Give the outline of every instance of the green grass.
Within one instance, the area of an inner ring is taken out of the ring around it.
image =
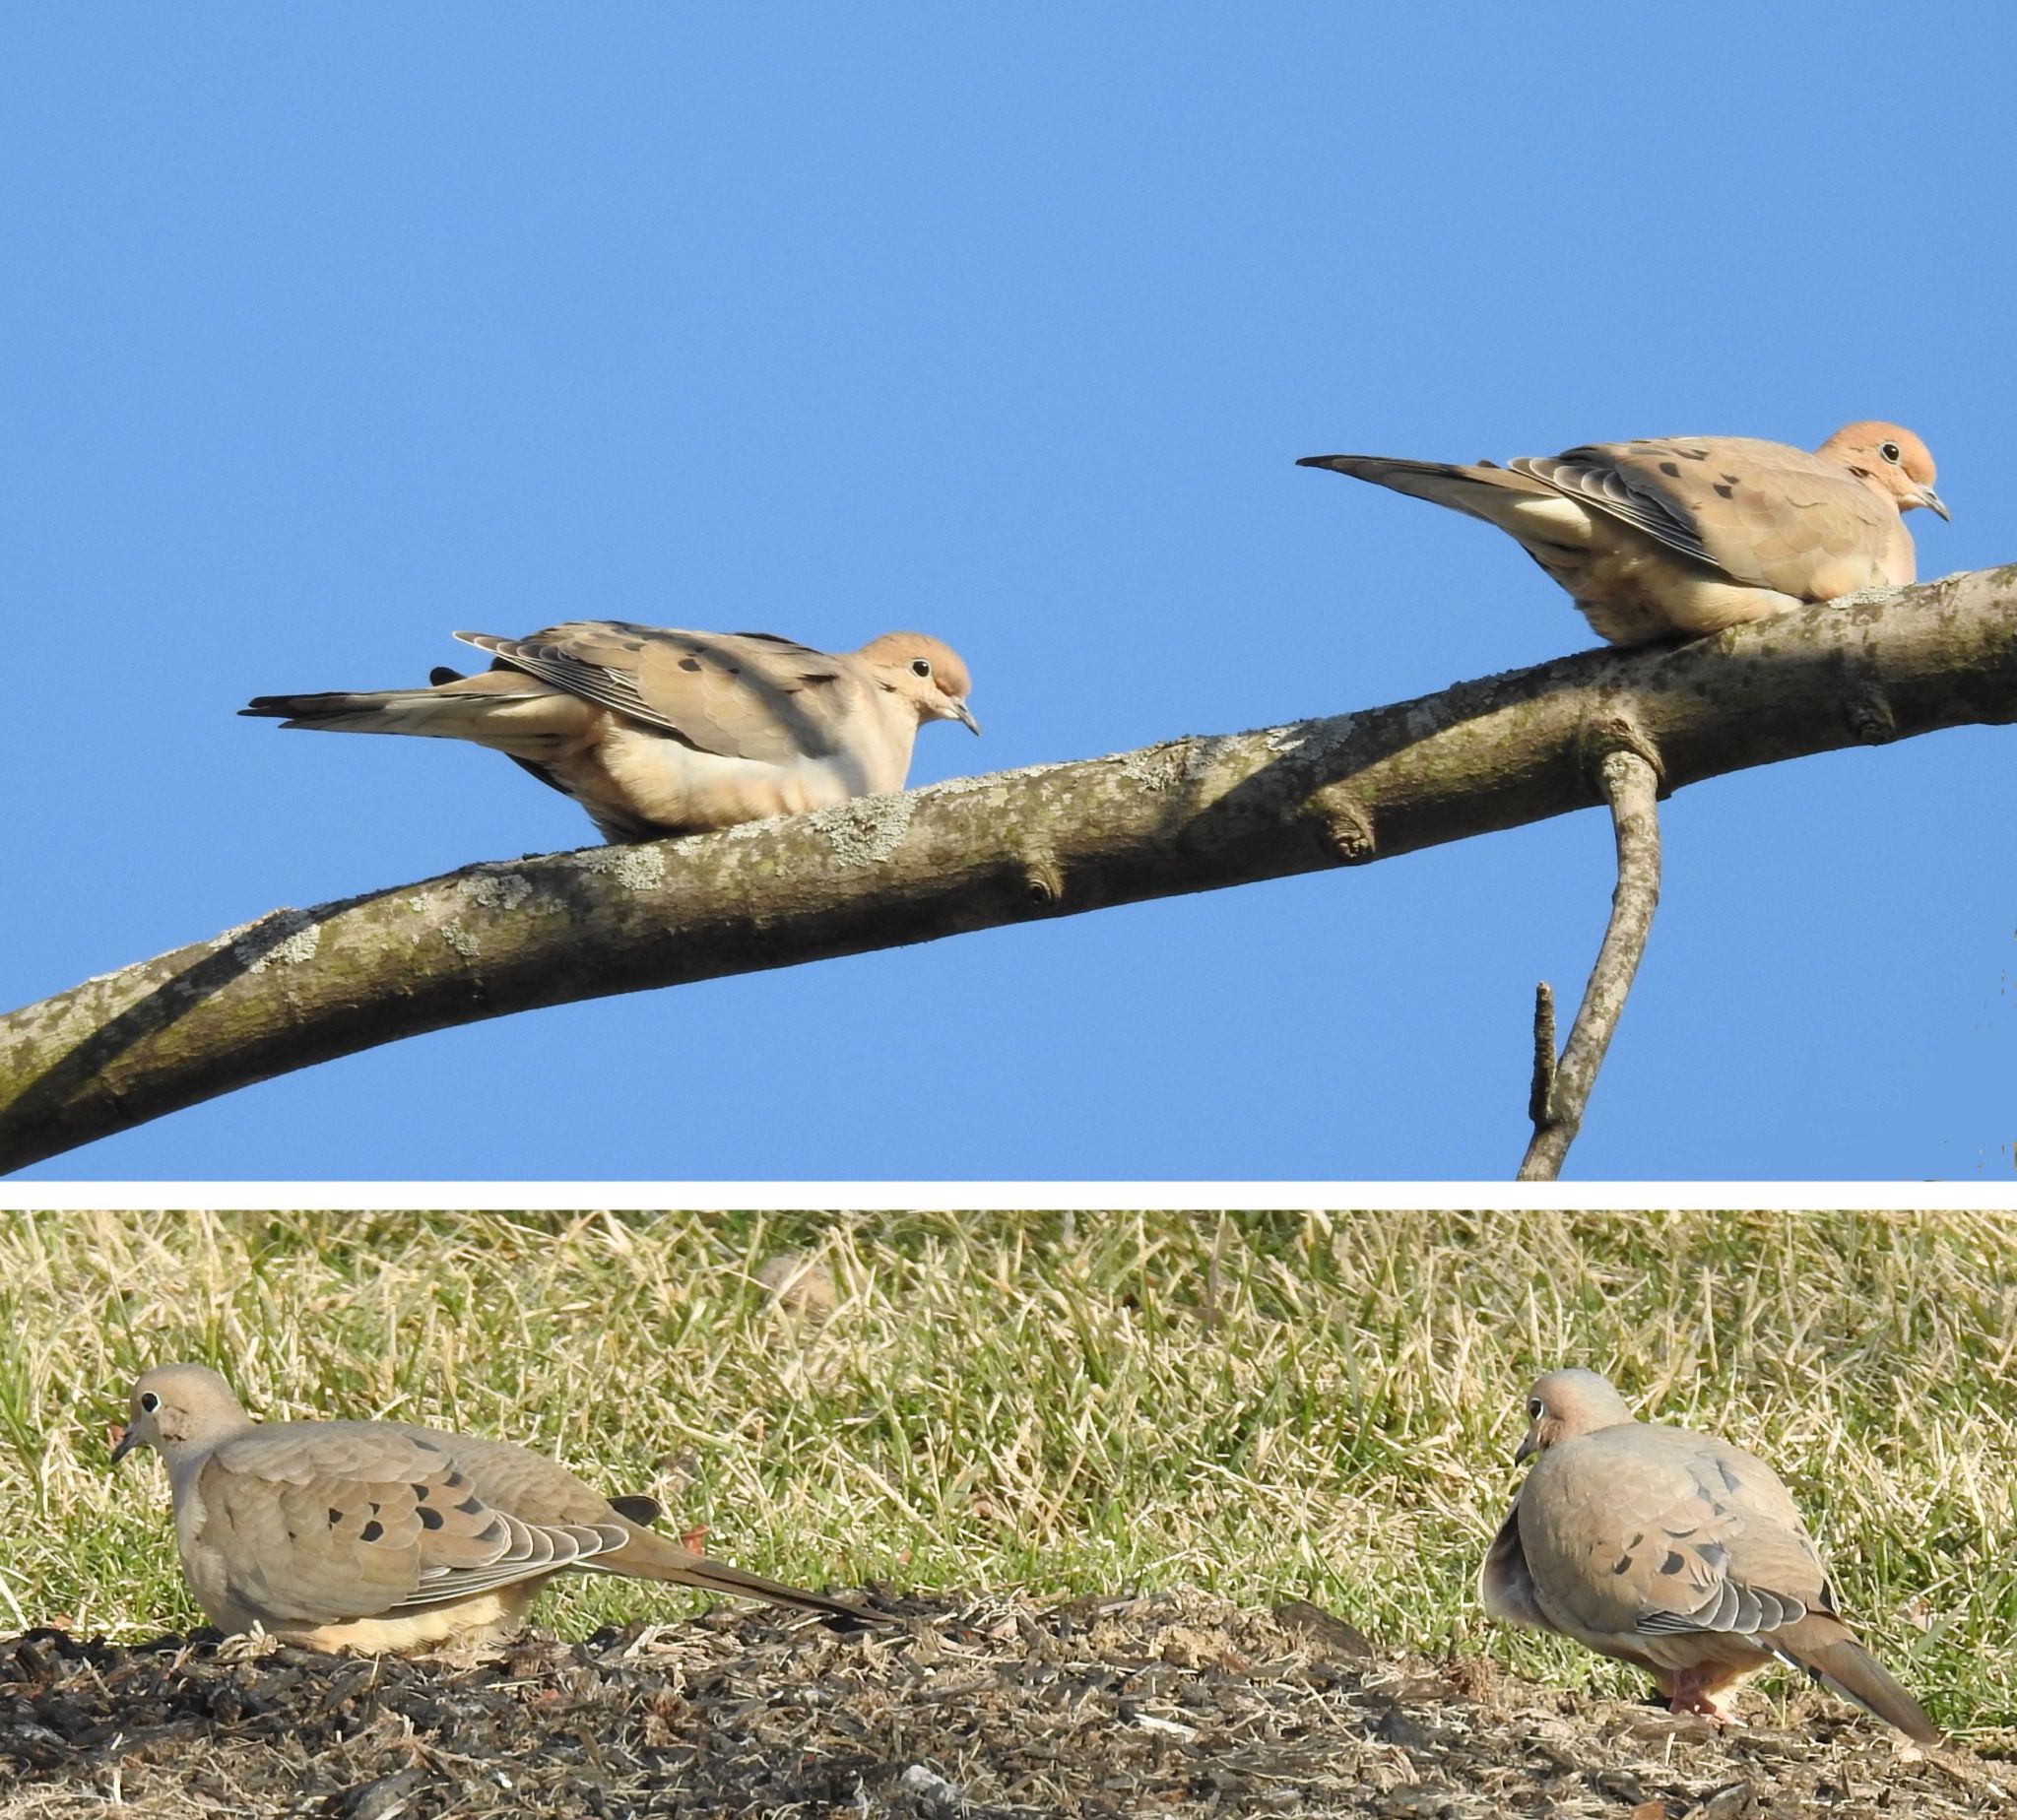
[[[606,1490],[651,1490],[727,1560],[809,1584],[1019,1588],[1039,1597],[1188,1583],[1252,1602],[1315,1598],[1395,1649],[1490,1654],[1529,1677],[1637,1691],[1638,1678],[1572,1646],[1488,1625],[1474,1602],[1475,1568],[1512,1493],[1525,1387],[1539,1370],[1570,1362],[1604,1369],[1646,1418],[1714,1429],[1776,1463],[1831,1557],[1840,1598],[1902,1676],[1954,1727],[2017,1725],[2017,1227],[1970,1214],[0,1214],[0,1623],[53,1621],[132,1639],[199,1620],[173,1563],[163,1474],[149,1457],[107,1476],[105,1432],[142,1366],[181,1356],[219,1365],[257,1416],[378,1415],[480,1430],[553,1451]],[[564,1632],[680,1607],[678,1594],[614,1581],[565,1578],[538,1620]],[[830,1315],[793,1313],[758,1279],[765,1263],[792,1252],[813,1255],[837,1292]]]

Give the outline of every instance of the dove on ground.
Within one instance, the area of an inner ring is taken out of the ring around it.
[[[867,1626],[882,1620],[840,1599],[785,1586],[701,1555],[645,1527],[660,1514],[656,1501],[644,1496],[604,1497],[553,1459],[513,1444],[395,1422],[341,1420],[255,1424],[222,1376],[203,1366],[179,1363],[150,1368],[132,1390],[130,1422],[111,1456],[114,1464],[136,1448],[153,1447],[168,1468],[177,1549],[189,1587],[212,1623],[228,1632],[263,1631],[316,1649],[384,1653],[470,1642],[516,1626],[551,1576],[565,1569],[598,1572],[744,1595]]]
[[[514,639],[464,631],[453,636],[491,655],[491,669],[470,676],[440,667],[424,688],[259,696],[239,712],[302,729],[456,738],[502,752],[581,805],[608,840],[632,841],[701,831],[902,789],[917,731],[927,720],[957,720],[977,734],[966,667],[944,643],[916,632],[885,633],[850,654],[828,654],[772,634],[695,632],[609,620],[577,620]]]
[[[1815,451],[1756,438],[1726,436],[1645,439],[1580,446],[1557,455],[1468,466],[1355,455],[1312,456],[1298,464],[1333,470],[1462,511],[1506,531],[1570,595],[1598,635],[1618,646],[1697,636],[1862,590],[1905,586],[1916,578],[1915,550],[1902,514],[1923,505],[1945,519],[1931,456],[1919,436],[1895,424],[1866,420],[1840,428]]]
[[[1515,1462],[1538,1455],[1488,1553],[1479,1580],[1486,1613],[1514,1625],[1559,1632],[1597,1652],[1649,1668],[1675,1713],[1699,1713],[1730,1724],[1734,1683],[1776,1660],[1797,1668],[1920,1742],[1937,1742],[1941,1733],[1911,1694],[1858,1644],[1838,1611],[1822,1560],[1783,1483],[1764,1462],[1715,1437],[1636,1422],[1610,1383],[1591,1370],[1549,1372],[1532,1386],[1527,1405],[1531,1424]]]

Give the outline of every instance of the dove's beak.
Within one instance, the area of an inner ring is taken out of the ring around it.
[[[1532,1435],[1529,1433],[1520,1444],[1514,1457],[1515,1465],[1523,1463],[1537,1451]]]
[[[1951,522],[1948,509],[1930,486],[1921,488],[1918,496],[1918,503],[1932,510],[1945,521]]]
[[[136,1445],[138,1436],[130,1425],[122,1431],[120,1439],[111,1451],[109,1459],[112,1465],[117,1465]]]
[[[975,735],[979,736],[983,730],[963,698],[957,698],[950,701],[954,716]]]

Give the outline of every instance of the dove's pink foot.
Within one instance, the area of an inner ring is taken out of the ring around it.
[[[1734,1712],[1735,1678],[1725,1665],[1714,1664],[1703,1667],[1675,1671],[1662,1678],[1662,1690],[1668,1698],[1670,1710],[1677,1715],[1701,1715],[1724,1726],[1741,1726],[1743,1722]]]

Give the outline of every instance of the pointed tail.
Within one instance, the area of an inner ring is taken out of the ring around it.
[[[1835,1692],[1922,1744],[1940,1743],[1943,1734],[1910,1692],[1841,1625],[1816,1615],[1776,1635],[1772,1641],[1802,1669]]]
[[[287,727],[330,731],[468,738],[475,718],[486,705],[483,697],[445,695],[429,687],[361,692],[342,691],[254,697],[239,713],[243,716],[282,719]]]
[[[669,1538],[645,1529],[635,1529],[627,1546],[593,1563],[595,1567],[624,1575],[759,1599],[785,1607],[814,1612],[859,1627],[882,1626],[895,1622],[855,1603],[791,1587],[692,1552]]]
[[[444,668],[433,671],[434,687],[259,696],[238,712],[243,716],[281,719],[288,728],[462,739],[532,761],[549,760],[556,755],[556,745],[587,733],[602,712],[594,705],[513,671],[488,671],[466,677]]]
[[[1490,464],[1463,465],[1342,454],[1302,458],[1297,465],[1327,469],[1460,511],[1508,532],[1525,544],[1580,548],[1590,540],[1590,511],[1538,479]]]

